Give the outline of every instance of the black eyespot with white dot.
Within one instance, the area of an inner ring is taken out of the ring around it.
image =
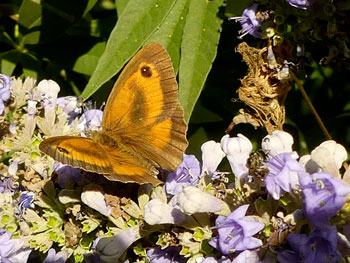
[[[144,77],[148,78],[152,76],[152,71],[150,67],[148,66],[143,66],[141,69],[141,75]]]
[[[57,150],[61,153],[69,154],[69,150],[68,152],[65,148],[59,147],[57,147]]]

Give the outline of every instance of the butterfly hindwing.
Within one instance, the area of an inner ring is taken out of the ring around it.
[[[140,184],[149,183],[155,186],[161,183],[161,182],[153,176],[154,172],[150,166],[134,157],[128,152],[108,147],[100,144],[89,138],[74,136],[59,136],[49,138],[40,144],[40,150],[51,156],[57,161],[77,168],[81,168],[87,171],[94,172],[105,175],[107,179],[126,182],[135,182]]]

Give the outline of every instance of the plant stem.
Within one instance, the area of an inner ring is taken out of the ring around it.
[[[322,131],[328,140],[332,140],[332,138],[325,126],[317,112],[313,105],[304,88],[303,87],[302,83],[300,81],[292,71],[290,71],[290,74],[292,78],[298,86],[308,106],[315,118]]]
[[[304,88],[303,87],[302,83],[300,81],[292,71],[290,71],[290,74],[293,79],[300,89],[301,92],[307,104],[315,118],[321,129],[328,140],[332,140],[332,138],[321,119],[313,105]],[[349,166],[348,165],[346,162],[343,162],[343,167],[347,170]]]

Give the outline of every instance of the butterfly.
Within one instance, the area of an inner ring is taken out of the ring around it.
[[[184,113],[178,99],[178,91],[174,71],[170,57],[165,49],[159,43],[150,43],[139,51],[127,64],[112,89],[106,104],[102,121],[102,129],[98,131],[91,131],[88,137],[72,136],[58,136],[45,139],[40,144],[39,149],[57,161],[86,171],[100,174],[112,181],[131,182],[141,184],[149,183],[155,186],[163,183],[156,177],[159,168],[172,171],[182,162],[183,154],[188,144],[186,137],[187,125],[184,119]]]

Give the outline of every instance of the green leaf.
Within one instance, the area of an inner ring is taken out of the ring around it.
[[[31,54],[27,53],[26,54],[22,54],[20,61],[23,67],[23,73],[25,77],[32,77],[36,79],[37,79],[38,75],[38,71],[40,70],[41,64],[37,58]]]
[[[18,63],[19,59],[20,61],[21,54],[19,51],[15,50],[11,50],[7,52],[0,55],[1,61],[1,73],[11,76]]]
[[[187,15],[189,3],[189,0],[177,0],[174,6],[162,25],[154,33],[149,39],[147,43],[153,42],[157,42],[161,44],[165,48],[166,48],[169,54],[172,59],[172,62],[174,67],[174,71],[177,73],[180,59],[180,49],[183,30],[186,15]]]
[[[198,124],[214,122],[218,122],[223,120],[223,119],[220,115],[205,107],[201,101],[202,100],[198,100],[198,101],[191,117],[191,123]],[[205,118],[202,117],[205,116]]]
[[[77,59],[72,69],[76,72],[88,75],[92,75],[95,69],[99,59],[103,52],[105,48],[106,44],[105,42],[98,42],[86,53],[79,57]]]
[[[19,10],[19,14],[18,23],[24,27],[28,29],[32,28],[36,25],[38,25],[38,21],[41,20],[42,10],[42,6],[37,2],[29,0],[23,0],[23,1]]]
[[[121,15],[127,5],[130,1],[128,0],[115,0],[115,3],[117,11],[118,16],[122,16]]]
[[[251,5],[252,4],[248,4],[252,1],[246,0],[242,0],[238,1],[234,0],[229,0],[228,2],[227,0],[227,5],[225,11],[225,16],[230,17],[235,16],[233,17],[240,16],[241,16],[244,9]]]
[[[130,1],[121,15],[108,40],[106,48],[98,63],[95,71],[91,77],[87,85],[82,94],[82,98],[87,98],[92,95],[95,91],[117,73],[118,73],[123,66],[136,52],[152,34],[155,29],[159,27],[172,8],[176,0],[161,1],[163,0],[130,0]]]
[[[187,149],[186,150],[186,154],[193,154],[199,158],[201,156],[201,152],[200,147],[203,143],[209,140],[208,135],[207,135],[205,130],[203,127],[199,127],[193,134],[189,136],[188,141],[189,139],[189,145]]]
[[[97,1],[98,0],[88,0],[88,2],[82,16],[84,17],[95,5]]]
[[[25,36],[22,39],[23,46],[25,44],[37,44],[40,39],[40,27],[42,20],[42,6],[36,2],[28,0],[23,0],[22,4],[19,10],[19,16],[18,23],[24,27],[20,27],[21,34]]]
[[[21,25],[20,30],[23,37],[21,44],[23,45],[33,45],[39,43],[46,43],[57,39],[63,35],[67,28],[73,25],[75,21],[82,17],[85,10],[90,8],[93,3],[93,0],[88,1],[54,0],[36,1],[28,0],[24,0],[19,11],[19,24]]]
[[[219,8],[223,5],[223,0],[206,1],[200,0],[192,0],[190,4],[188,13],[185,24],[181,47],[181,56],[179,70],[179,98],[185,112],[185,119],[188,123],[195,104],[200,94],[213,63],[216,55],[221,29],[222,18],[218,17]]]
[[[0,29],[0,42],[5,43],[13,47],[16,47],[16,43],[15,43],[7,32],[1,28]]]

